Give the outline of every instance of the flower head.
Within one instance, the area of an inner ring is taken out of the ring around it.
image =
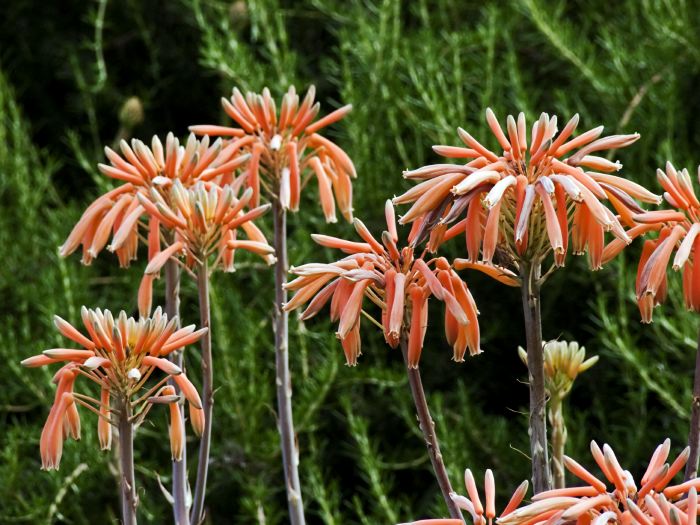
[[[54,321],[60,333],[81,348],[53,348],[22,361],[22,366],[33,367],[64,363],[53,378],[57,386],[53,405],[41,435],[40,447],[43,469],[59,469],[64,440],[68,437],[80,439],[80,419],[76,405],[82,405],[98,415],[98,435],[102,450],[111,447],[111,426],[116,426],[116,417],[130,417],[138,424],[143,420],[153,404],[177,404],[179,400],[172,387],[163,385],[170,377],[176,383],[189,403],[191,424],[196,433],[201,432],[203,417],[201,399],[195,388],[180,368],[165,358],[172,352],[195,342],[206,332],[207,328],[198,330],[192,325],[179,329],[177,318],[169,319],[158,307],[151,318],[131,319],[122,311],[115,319],[109,310],[89,310],[83,306],[81,313],[87,336],[62,318],[55,316]],[[183,426],[179,418],[180,410],[171,410],[171,449],[174,460],[182,456]],[[74,391],[75,380],[81,375],[99,386],[101,396],[97,399]],[[152,385],[146,385],[155,371],[165,373],[164,377]]]
[[[274,198],[278,198],[284,208],[298,211],[301,191],[310,178],[316,177],[319,190],[320,201],[327,222],[336,222],[336,201],[342,215],[348,220],[352,220],[352,178],[356,177],[354,165],[347,154],[335,144],[318,133],[323,128],[343,118],[352,109],[351,105],[344,106],[316,121],[321,105],[314,102],[315,88],[311,86],[302,102],[292,85],[282,99],[279,113],[267,87],[260,95],[249,91],[244,95],[235,87],[230,99],[222,98],[223,108],[240,128],[206,125],[190,126],[191,130],[198,134],[231,137],[232,143],[242,145],[252,156],[246,175],[246,183],[253,191],[252,205],[258,206],[262,187]],[[313,173],[306,176],[307,168]]]
[[[186,188],[178,179],[173,183],[169,193],[165,198],[158,190],[151,189],[148,196],[139,193],[138,200],[150,215],[173,232],[174,242],[159,252],[155,250],[146,269],[139,294],[139,305],[142,315],[150,310],[152,281],[170,257],[184,254],[184,262],[187,268],[192,268],[213,256],[215,257],[211,269],[221,266],[227,272],[234,272],[234,254],[238,248],[260,255],[269,264],[275,263],[274,249],[268,244],[263,232],[252,222],[269,210],[270,204],[261,205],[246,212],[244,208],[250,203],[252,191],[248,188],[239,199],[237,195],[242,179],[238,178],[233,185],[220,186],[210,183],[201,182]],[[247,239],[237,239],[237,232],[239,228],[245,232]]]
[[[611,521],[649,525],[694,524],[697,511],[697,490],[700,485],[700,477],[678,485],[668,486],[673,478],[683,467],[690,453],[688,447],[670,464],[666,461],[670,451],[670,441],[666,440],[655,451],[638,485],[630,473],[621,467],[612,449],[607,444],[601,449],[595,442],[591,442],[591,451],[596,463],[611,486],[609,491],[606,483],[595,476],[574,460],[564,456],[565,467],[575,476],[585,482],[584,486],[550,490],[535,495],[531,504],[524,506],[497,520],[501,525],[517,525],[546,522],[554,525],[573,522],[604,525]]]
[[[234,171],[247,161],[249,156],[241,153],[235,143],[224,147],[220,139],[210,145],[208,136],[198,141],[192,133],[183,147],[170,132],[164,146],[157,136],[153,137],[150,148],[140,140],[131,140],[131,146],[123,139],[120,144],[121,155],[106,146],[105,153],[111,164],[98,164],[100,171],[107,176],[124,182],[124,184],[102,195],[88,207],[60,249],[60,256],[68,256],[82,245],[83,249],[82,263],[89,264],[104,247],[117,254],[121,266],[127,266],[136,258],[140,232],[146,212],[137,195],[147,195],[151,189],[165,195],[176,180],[185,186],[190,186],[199,181],[211,181],[221,184],[231,183]],[[152,218],[147,226],[149,239],[158,239],[160,224]],[[110,236],[113,242],[107,246]]]
[[[578,342],[570,342],[553,340],[543,343],[544,357],[545,387],[550,398],[562,399],[569,393],[577,376],[591,367],[599,360],[598,355],[586,359],[586,352],[584,347],[579,347]],[[520,346],[517,350],[523,363],[527,364],[527,351]]]
[[[470,514],[473,525],[492,525],[496,517],[495,498],[495,484],[493,472],[489,469],[485,471],[484,488],[484,500],[482,504],[473,474],[470,469],[466,469],[464,477],[467,496],[463,496],[453,492],[450,496],[456,505]],[[513,494],[510,500],[499,516],[499,520],[507,516],[519,506],[528,491],[528,482],[524,481]],[[461,520],[443,519],[433,519],[415,521],[405,525],[457,525],[465,522]]]
[[[383,232],[380,243],[358,218],[353,221],[362,242],[356,242],[323,235],[312,235],[313,239],[322,246],[339,249],[349,255],[331,264],[311,263],[289,270],[299,277],[287,284],[287,288],[296,292],[294,296],[285,306],[285,310],[294,310],[310,300],[309,305],[301,316],[303,320],[313,317],[331,300],[331,319],[339,322],[337,334],[344,348],[348,364],[355,365],[361,348],[359,331],[364,296],[368,298],[382,309],[382,327],[386,342],[395,348],[407,331],[408,349],[408,366],[418,367],[428,320],[428,300],[431,295],[445,303],[445,331],[448,341],[453,347],[455,361],[463,361],[467,348],[472,355],[480,352],[480,340],[476,305],[467,287],[443,257],[425,262],[422,256],[415,256],[413,246],[397,248],[398,237],[392,203],[387,201],[385,211],[387,230]]]
[[[675,210],[660,210],[637,214],[632,217],[639,224],[638,229],[646,231],[659,230],[658,238],[646,240],[644,244],[637,274],[636,295],[643,322],[648,323],[652,321],[653,308],[664,301],[667,288],[667,267],[675,250],[672,268],[676,271],[683,270],[683,288],[686,307],[693,311],[700,311],[700,264],[696,264],[695,255],[700,253],[700,202],[696,196],[689,173],[686,169],[678,171],[667,161],[665,172],[657,169],[657,178],[665,191],[664,198]]]
[[[480,261],[491,264],[497,251],[507,265],[517,267],[520,261],[541,262],[549,253],[553,253],[555,266],[564,266],[570,236],[575,254],[588,252],[593,270],[601,267],[604,234],[609,231],[625,242],[630,241],[621,224],[631,224],[631,214],[641,210],[634,200],[657,203],[660,198],[641,186],[614,174],[622,165],[596,155],[599,151],[625,147],[638,140],[639,134],[617,135],[601,138],[602,126],[572,138],[579,119],[576,114],[557,135],[557,117],[543,113],[533,126],[528,140],[524,113],[508,117],[505,134],[492,110],[486,109],[486,119],[502,150],[500,155],[490,150],[460,127],[459,136],[467,147],[434,146],[435,152],[449,158],[470,160],[464,165],[438,164],[404,172],[404,178],[423,181],[394,200],[395,204],[414,203],[401,219],[400,223],[419,222],[419,232],[414,242],[420,242],[437,229],[443,241],[465,232],[469,263]],[[601,202],[606,200],[616,209],[617,216]],[[449,230],[447,226],[457,221]]]

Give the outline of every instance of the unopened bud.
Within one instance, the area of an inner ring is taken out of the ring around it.
[[[122,126],[128,129],[132,129],[142,123],[144,119],[144,112],[142,103],[139,98],[134,96],[127,99],[123,104],[119,112],[119,120]]]

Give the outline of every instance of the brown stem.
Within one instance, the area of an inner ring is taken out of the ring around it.
[[[420,375],[419,368],[408,368],[408,349],[407,336],[403,333],[400,339],[401,349],[407,369],[409,384],[416,410],[420,428],[422,432],[434,472],[452,519],[463,519],[462,513],[453,501],[450,495],[453,492],[435,431],[435,425],[429,410]]]
[[[551,489],[551,475],[549,466],[546,424],[546,403],[544,361],[544,353],[542,345],[542,331],[540,307],[540,264],[523,264],[521,270],[522,286],[521,284],[523,311],[526,331],[530,403],[529,428],[533,488],[535,494]]]
[[[173,514],[175,525],[189,525],[190,521],[188,512],[187,497],[188,484],[187,475],[187,458],[185,445],[181,461],[172,460],[172,469],[173,483],[172,487],[173,507]],[[179,297],[180,281],[180,270],[177,263],[174,259],[170,259],[165,266],[165,285],[166,289],[165,300],[165,311],[169,319],[179,315],[180,301]],[[183,370],[183,351],[177,351],[168,356],[169,360]],[[168,383],[179,392],[179,388],[171,378]],[[184,405],[180,405],[180,410],[184,421]]]
[[[298,468],[298,452],[294,428],[291,397],[292,389],[289,368],[288,343],[288,313],[282,308],[287,299],[285,287],[288,269],[286,237],[286,211],[276,197],[273,201],[272,212],[274,216],[274,246],[277,260],[275,267],[275,294],[274,317],[276,369],[276,386],[278,410],[278,422],[281,441],[281,447],[290,521],[292,525],[305,525],[305,519]]]
[[[552,444],[552,460],[553,484],[555,489],[565,488],[565,469],[563,459],[567,437],[567,431],[563,411],[563,400],[557,397],[550,398],[549,415],[549,421],[552,426],[551,440]]]
[[[133,450],[133,444],[134,426],[130,419],[131,415],[131,411],[128,400],[121,400],[119,408],[119,419],[118,423],[119,439],[120,482],[122,509],[122,521],[123,525],[136,525],[137,521],[136,516],[136,509],[138,505],[138,498],[136,493],[134,467]]]
[[[700,453],[700,332],[699,332],[697,345],[693,389],[693,398],[692,402],[690,426],[688,440],[688,444],[690,448],[690,454],[685,469],[684,480],[687,481],[696,477],[698,468],[698,461]]]
[[[210,328],[201,340],[202,358],[202,402],[204,414],[204,426],[201,438],[199,451],[197,475],[191,515],[191,523],[200,524],[204,518],[204,507],[209,461],[211,437],[213,405],[213,372],[212,363],[210,313],[209,294],[209,279],[207,263],[205,259],[199,266],[197,272],[197,280],[199,296],[200,326]]]

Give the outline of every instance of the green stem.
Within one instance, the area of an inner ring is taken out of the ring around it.
[[[567,430],[563,413],[563,400],[557,397],[550,398],[549,413],[549,421],[552,426],[551,440],[552,444],[552,458],[553,484],[555,489],[565,488],[565,469],[563,459],[567,437]]]
[[[546,394],[545,387],[544,354],[542,343],[542,331],[540,307],[540,288],[539,281],[541,269],[539,263],[533,264],[522,263],[521,268],[522,290],[522,300],[527,342],[527,357],[530,401],[529,428],[533,488],[535,494],[551,489],[551,476],[549,464],[546,423]]]
[[[187,501],[188,482],[187,477],[187,458],[185,445],[181,461],[172,460],[172,470],[173,482],[172,489],[174,521],[176,525],[190,525]],[[165,311],[169,319],[179,315],[179,307],[180,271],[176,260],[170,259],[165,266],[165,285],[166,289],[165,300]],[[169,356],[169,360],[183,370],[183,351],[176,351]],[[168,383],[180,392],[175,382],[171,379]],[[184,419],[184,405],[180,405],[180,410]]]
[[[278,407],[278,421],[290,521],[291,525],[305,525],[305,520],[298,466],[298,452],[293,421],[292,402],[292,389],[289,368],[288,341],[288,313],[282,309],[288,298],[285,288],[288,270],[286,232],[286,211],[276,197],[273,201],[272,211],[274,218],[274,246],[277,260],[275,267],[275,300],[274,311],[277,401]]]
[[[464,520],[462,514],[450,495],[453,491],[446,468],[435,431],[435,425],[430,413],[422,383],[419,368],[408,368],[408,344],[406,334],[402,333],[400,340],[401,349],[407,369],[409,384],[417,415],[420,429],[423,435],[434,472],[451,518]]]
[[[119,420],[118,424],[119,438],[120,482],[122,509],[122,521],[123,525],[136,525],[137,521],[136,514],[136,509],[138,505],[138,498],[136,493],[133,452],[134,424],[130,421],[131,411],[128,400],[125,399],[120,401],[119,412]]]
[[[204,508],[210,451],[213,407],[213,376],[211,342],[209,282],[208,266],[205,258],[197,270],[197,279],[199,298],[200,322],[200,328],[210,328],[201,340],[202,358],[202,402],[204,414],[204,426],[200,443],[197,474],[191,517],[191,522],[197,524],[202,523],[204,516]]]

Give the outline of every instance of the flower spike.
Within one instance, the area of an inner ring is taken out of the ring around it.
[[[500,155],[486,147],[461,127],[457,132],[467,147],[435,146],[433,150],[446,157],[467,160],[465,165],[436,164],[405,172],[403,177],[423,181],[394,199],[395,204],[412,203],[412,207],[401,217],[400,223],[420,222],[419,233],[412,241],[416,246],[436,229],[455,223],[443,241],[465,232],[469,263],[492,266],[496,249],[507,267],[517,269],[520,261],[541,261],[551,252],[555,266],[563,266],[571,244],[575,254],[588,252],[593,270],[601,266],[603,245],[601,240],[605,232],[610,232],[625,245],[632,241],[623,228],[638,207],[634,199],[658,204],[660,198],[639,185],[609,173],[620,171],[621,165],[592,154],[598,151],[625,147],[638,140],[639,134],[617,135],[601,138],[602,126],[572,138],[579,117],[575,115],[557,136],[556,117],[543,113],[533,126],[528,140],[524,114],[508,117],[505,133],[492,110],[486,109],[486,120],[502,151]],[[429,242],[429,247],[433,252],[441,241]],[[610,202],[615,214],[601,203],[606,200]]]
[[[453,347],[455,361],[463,361],[467,349],[472,356],[481,352],[476,305],[467,287],[443,257],[426,262],[422,257],[415,257],[413,247],[409,246],[399,249],[396,245],[396,229],[393,206],[389,200],[386,205],[387,228],[378,240],[359,219],[355,219],[355,227],[363,243],[319,235],[311,236],[320,245],[342,250],[348,256],[330,264],[307,264],[289,270],[299,277],[287,284],[287,289],[297,292],[285,306],[285,310],[294,310],[309,301],[309,305],[302,315],[302,319],[308,319],[317,313],[326,303],[331,302],[331,319],[340,321],[337,334],[343,344],[349,365],[355,365],[361,350],[359,332],[363,301],[365,296],[382,308],[381,325],[387,345],[398,347],[401,334],[405,333],[408,339],[409,366],[415,368],[419,363],[427,321],[427,300],[432,296],[445,303],[445,331],[448,340]]]
[[[251,160],[244,174],[246,186],[254,190],[253,205],[258,207],[261,189],[265,189],[273,198],[278,198],[285,210],[298,211],[301,191],[310,178],[315,178],[319,189],[320,204],[327,222],[336,222],[336,205],[345,219],[351,222],[353,217],[351,179],[356,177],[355,167],[346,153],[334,143],[319,134],[322,129],[344,118],[352,109],[351,105],[344,106],[316,121],[320,106],[315,101],[315,87],[311,86],[302,102],[295,89],[292,85],[283,97],[278,111],[268,89],[264,88],[262,95],[251,92],[244,94],[235,87],[230,99],[222,98],[222,104],[225,112],[239,127],[227,127],[208,125],[190,126],[190,130],[198,135],[223,137],[228,144],[237,144],[251,155]]]
[[[98,436],[101,450],[109,450],[112,442],[112,427],[118,424],[114,411],[116,401],[126,403],[137,425],[143,420],[153,404],[170,404],[171,422],[170,437],[173,460],[181,458],[184,445],[184,429],[177,404],[179,400],[172,386],[165,386],[156,391],[168,377],[174,379],[189,402],[191,412],[201,412],[201,399],[181,369],[164,358],[173,347],[180,348],[195,341],[205,333],[207,328],[195,332],[193,326],[175,331],[177,318],[169,319],[158,307],[151,318],[135,319],[127,316],[122,310],[116,318],[107,310],[89,310],[83,307],[83,321],[88,334],[84,335],[68,322],[56,316],[56,325],[61,333],[81,345],[84,349],[52,349],[21,362],[25,366],[43,366],[56,363],[64,363],[53,378],[57,386],[53,404],[41,435],[40,448],[43,468],[47,470],[59,468],[64,442],[67,438],[80,439],[80,421],[77,405],[81,405],[98,415]],[[83,375],[100,386],[99,399],[74,392],[75,380]],[[164,373],[163,379],[150,386],[146,384],[157,369]],[[191,418],[193,428],[197,431],[198,424]]]

